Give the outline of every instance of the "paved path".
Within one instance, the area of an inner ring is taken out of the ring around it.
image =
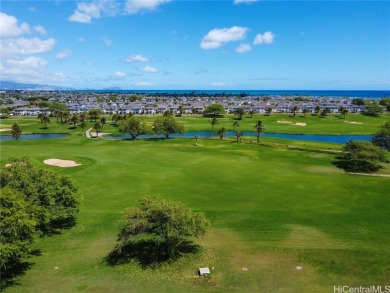
[[[85,134],[87,138],[91,138],[91,136],[90,131],[93,129],[92,128],[88,129],[85,133]]]
[[[380,177],[390,177],[390,175],[386,174],[377,174],[363,173],[349,172],[350,174],[359,175],[365,176]]]

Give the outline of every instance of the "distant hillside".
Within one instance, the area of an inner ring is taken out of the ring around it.
[[[9,81],[1,81],[0,79],[0,90],[68,90],[72,88],[66,88],[57,86],[49,85],[36,84],[20,83]]]

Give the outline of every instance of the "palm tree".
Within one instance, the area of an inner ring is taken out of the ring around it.
[[[269,116],[271,115],[272,111],[272,107],[268,107],[267,109],[266,107],[266,115]]]
[[[48,116],[44,115],[41,117],[41,123],[42,123],[44,124],[44,128],[47,128],[47,124],[50,123],[50,118]]]
[[[100,121],[102,126],[103,129],[103,127],[106,123],[106,119],[107,118],[103,117],[101,119],[100,117]]]
[[[306,115],[307,112],[308,114],[308,110],[309,109],[305,108],[302,110],[303,116],[304,118]]]
[[[194,136],[195,140],[195,145],[196,147],[199,139],[199,136]]]
[[[215,118],[211,118],[213,119],[209,121],[212,127],[212,136],[214,136],[214,126],[219,124],[218,119],[214,117]]]
[[[239,125],[238,121],[234,121],[232,125],[233,127],[233,131],[235,131],[236,127],[239,127]]]
[[[238,116],[238,120],[242,120],[242,116],[245,114],[245,110],[243,108],[239,108],[234,111],[234,115],[237,115]]]
[[[237,140],[237,142],[241,142],[241,137],[244,135],[242,131],[236,131],[235,135]]]
[[[79,119],[81,123],[81,127],[84,128],[85,124],[85,120],[87,115],[85,112],[82,112],[81,114],[80,112]]]
[[[318,104],[314,109],[315,112],[318,116],[319,111],[320,113],[321,108]]]
[[[345,116],[348,112],[348,111],[344,106],[340,106],[338,110],[338,112],[343,116],[341,117],[345,118]]]
[[[182,115],[184,111],[184,108],[181,104],[178,108],[178,110],[180,114],[181,115]]]
[[[102,126],[100,122],[98,122],[94,124],[93,128],[96,132],[96,137],[98,137],[98,135],[102,128]]]
[[[250,109],[248,113],[250,114],[250,118],[253,118],[253,114],[255,113],[253,109],[251,109],[251,111]]]
[[[261,141],[260,140],[260,134],[264,132],[265,131],[264,124],[263,126],[262,121],[257,121],[254,127],[255,127],[256,130],[255,130],[257,134],[257,142]]]
[[[17,139],[21,137],[22,131],[20,127],[17,123],[14,123],[12,126],[11,130],[11,134],[13,138]]]
[[[292,109],[293,117],[297,116],[296,115],[297,110],[298,112],[299,107],[295,105],[295,107],[294,105]]]
[[[71,121],[76,129],[76,125],[79,119],[78,115],[75,113],[70,117],[70,123]]]
[[[70,114],[67,110],[66,113],[65,111],[61,117],[63,117],[65,121],[63,122],[67,122],[70,116]]]
[[[218,130],[217,131],[217,136],[218,134],[221,140],[224,139],[224,135],[226,134],[227,130],[225,127],[223,127]]]

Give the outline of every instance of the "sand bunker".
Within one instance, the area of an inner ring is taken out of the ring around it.
[[[349,121],[344,121],[344,122],[352,124],[364,124],[360,122]]]
[[[296,126],[305,126],[308,124],[304,123],[298,123],[292,124],[294,122],[283,120],[278,120],[277,123],[291,124]]]
[[[76,162],[71,160],[53,159],[46,159],[48,160],[44,160],[44,163],[48,165],[56,166],[61,167],[74,167],[79,166],[82,164],[77,164]]]
[[[10,128],[0,128],[0,132],[10,131],[12,129]]]

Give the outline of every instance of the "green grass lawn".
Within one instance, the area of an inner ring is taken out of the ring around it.
[[[82,129],[71,129],[72,136],[59,139],[12,141],[1,142],[1,162],[12,156],[30,155],[38,166],[52,169],[72,177],[78,185],[82,201],[77,225],[61,234],[37,240],[34,246],[41,254],[30,259],[31,268],[16,280],[17,284],[6,288],[5,292],[333,292],[333,286],[388,285],[390,278],[390,236],[388,232],[390,197],[390,178],[353,175],[345,173],[333,165],[335,155],[318,152],[292,150],[275,144],[291,144],[284,140],[267,138],[264,145],[236,143],[232,140],[201,140],[195,148],[193,139],[143,140],[131,141],[84,138]],[[211,221],[212,227],[206,235],[195,241],[204,248],[196,254],[186,256],[171,264],[164,264],[158,269],[143,269],[135,262],[112,267],[105,264],[104,258],[114,248],[122,214],[125,208],[136,204],[138,199],[146,195],[158,195],[164,198],[182,201],[196,211],[203,211]],[[387,118],[374,119],[350,114],[346,119],[364,124],[351,124],[335,117],[329,117],[329,122],[318,117],[286,117],[282,120],[306,121],[307,127],[291,126],[277,122],[282,117],[261,117],[268,131],[283,132],[284,127],[308,131],[313,121],[321,121],[316,133],[373,133]],[[61,168],[43,165],[43,160],[49,158],[73,159],[83,165],[75,168]],[[184,117],[188,130],[210,129],[206,119],[199,117]],[[11,119],[1,120],[2,129],[12,120],[25,125],[26,131],[36,132],[38,121],[31,119]],[[296,142],[297,146],[302,145],[324,149],[341,149],[340,145]],[[197,268],[204,266],[212,268],[211,278],[197,277]],[[53,123],[49,125],[49,132],[63,132],[64,125]],[[245,118],[242,123],[250,127],[257,118]],[[107,125],[103,131],[117,130],[114,126]],[[379,172],[390,174],[388,167]],[[143,119],[153,119],[145,115]]]

